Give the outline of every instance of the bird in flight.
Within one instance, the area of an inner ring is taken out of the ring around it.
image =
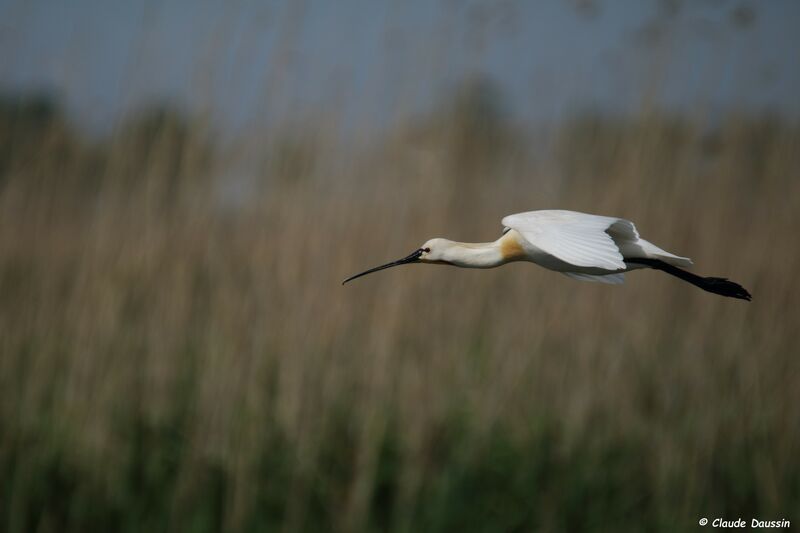
[[[541,210],[510,215],[502,219],[503,235],[497,241],[486,243],[462,243],[440,238],[431,239],[406,257],[365,271],[345,279],[343,284],[370,273],[396,266],[414,263],[444,264],[468,268],[492,268],[514,261],[528,261],[578,280],[617,284],[623,283],[626,272],[643,268],[660,270],[709,292],[728,297],[751,301],[751,294],[739,284],[724,278],[699,276],[680,268],[692,265],[691,259],[672,254],[641,238],[632,222],[624,219],[563,210]]]

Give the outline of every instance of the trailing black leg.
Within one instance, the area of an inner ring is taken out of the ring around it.
[[[659,259],[643,258],[625,259],[627,264],[642,264],[667,273],[694,285],[706,291],[724,296],[751,301],[751,294],[739,284],[725,278],[709,277],[702,277],[669,264]]]

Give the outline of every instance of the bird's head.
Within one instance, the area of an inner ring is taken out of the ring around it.
[[[425,242],[419,250],[422,252],[418,261],[425,263],[449,263],[446,259],[446,252],[453,246],[454,242],[443,238],[434,238]]]
[[[350,277],[344,280],[343,284],[362,276],[385,269],[405,264],[418,263],[448,263],[444,258],[446,251],[452,246],[453,242],[442,238],[435,238],[427,241],[420,247],[406,257],[391,262],[368,270]]]

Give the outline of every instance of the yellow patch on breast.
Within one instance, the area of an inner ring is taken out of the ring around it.
[[[504,259],[508,260],[521,259],[525,254],[524,250],[514,234],[516,233],[512,230],[505,234],[500,240],[500,250]]]

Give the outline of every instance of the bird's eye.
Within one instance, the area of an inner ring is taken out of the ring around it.
[[[428,253],[430,253],[430,248],[425,248],[424,247],[423,252]]]

